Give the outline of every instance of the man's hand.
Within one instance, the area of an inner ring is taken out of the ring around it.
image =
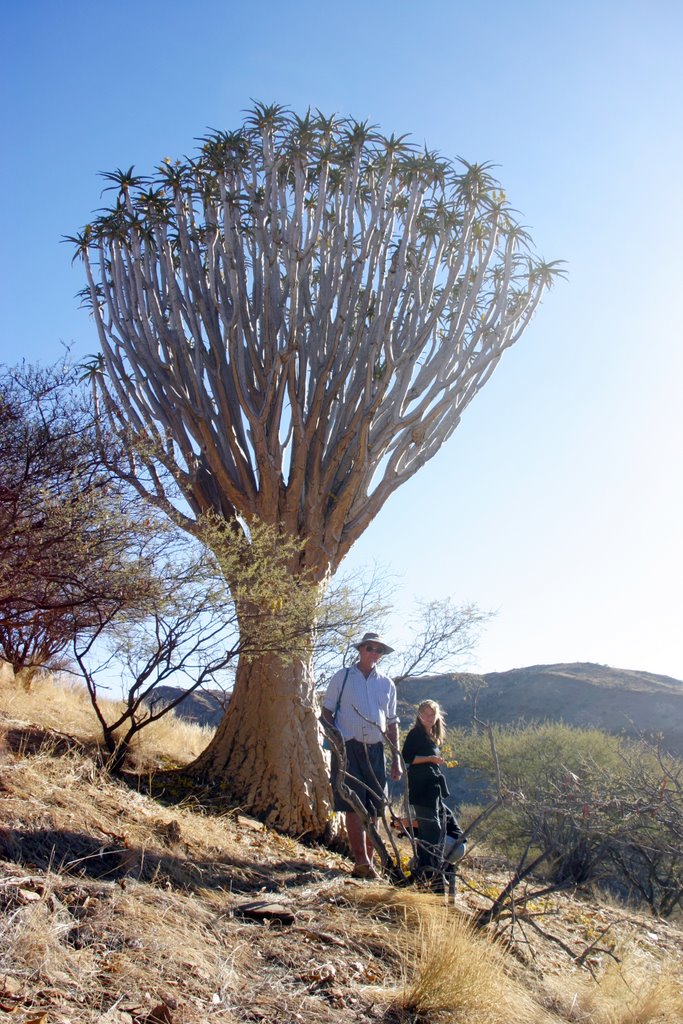
[[[391,777],[393,781],[399,781],[403,774],[401,762],[398,751],[399,741],[399,728],[396,722],[388,723],[386,737],[391,745],[392,749]]]

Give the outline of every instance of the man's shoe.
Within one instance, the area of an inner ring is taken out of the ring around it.
[[[378,874],[372,864],[360,862],[362,863],[356,863],[351,873],[352,877],[367,879],[374,879],[378,877]]]

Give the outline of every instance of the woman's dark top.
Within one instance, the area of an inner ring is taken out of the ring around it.
[[[439,748],[421,724],[417,723],[409,731],[403,744],[402,755],[407,767],[409,798],[411,804],[435,807],[439,799],[448,795],[446,781],[437,764],[429,763],[411,764],[415,756],[424,757],[439,755]]]

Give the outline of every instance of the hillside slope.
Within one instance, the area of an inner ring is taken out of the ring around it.
[[[476,910],[489,905],[507,881],[503,866],[471,853],[462,864],[455,907],[428,893],[350,878],[350,861],[324,848],[308,848],[238,813],[213,815],[196,802],[155,799],[142,791],[144,778],[112,781],[76,738],[36,726],[0,707],[0,1015],[27,1024],[251,1024],[344,1024],[466,1021],[470,1024],[604,1024],[608,1021],[677,1024],[683,1015],[683,932],[675,923],[656,921],[631,909],[600,903],[593,893],[558,893],[519,911],[495,933],[470,930]]]

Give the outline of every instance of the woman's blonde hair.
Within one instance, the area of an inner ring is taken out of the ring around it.
[[[445,735],[444,713],[438,703],[432,700],[428,699],[421,702],[417,709],[416,724],[420,724],[424,729],[425,727],[420,718],[420,713],[424,710],[428,708],[434,711],[436,716],[433,726],[428,731],[429,736],[439,745],[443,742]]]

